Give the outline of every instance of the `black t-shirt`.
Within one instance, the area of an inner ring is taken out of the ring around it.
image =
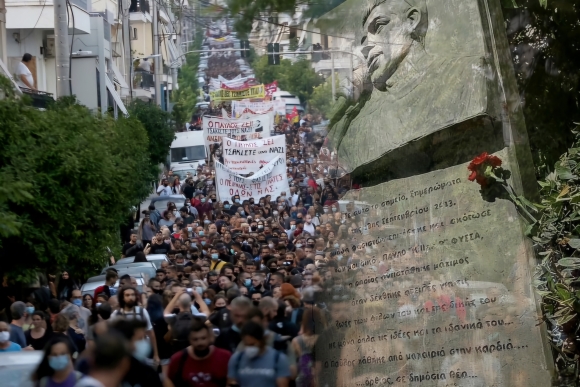
[[[194,195],[195,191],[195,189],[192,185],[186,184],[184,188],[183,187],[183,192],[184,196],[188,199],[192,199]]]
[[[193,216],[188,216],[183,219],[183,224],[186,226],[190,224],[194,223],[195,220]]]
[[[122,381],[120,385],[135,387],[139,386],[156,387],[163,387],[158,373],[151,367],[141,362],[133,357],[131,357],[131,362],[130,367],[128,371]]]
[[[232,323],[230,317],[230,313],[227,308],[223,308],[222,310],[216,311],[210,315],[209,319],[212,324],[217,327],[221,330],[228,329],[231,327]]]
[[[122,250],[122,254],[126,257],[130,257],[135,256],[137,252],[143,251],[143,247],[139,247],[135,245],[137,244],[126,243],[125,245],[124,243]]]
[[[165,254],[170,251],[171,247],[170,245],[164,242],[162,244],[158,244],[156,243],[151,245],[150,254]]]
[[[45,334],[40,338],[36,339],[31,337],[31,331],[29,330],[25,332],[26,344],[31,346],[36,350],[44,350],[44,348],[47,343],[51,338],[52,336],[52,332],[45,331]]]
[[[235,353],[238,346],[241,341],[241,335],[230,328],[231,329],[224,329],[216,339],[215,344],[216,347],[224,349],[229,351]]]

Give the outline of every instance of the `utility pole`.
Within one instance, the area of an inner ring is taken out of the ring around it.
[[[159,32],[158,23],[159,25],[158,17],[157,2],[152,0],[153,20],[153,43],[154,55],[156,55],[154,61],[154,72],[155,77],[154,81],[155,87],[155,98],[157,106],[161,106],[162,97],[161,92],[161,85],[162,63],[161,59],[159,55]]]
[[[6,65],[7,61],[7,52],[6,31],[6,15],[5,0],[0,0],[0,58]]]
[[[133,94],[133,81],[131,76],[132,72],[132,68],[133,64],[131,58],[131,48],[130,19],[129,15],[130,11],[130,1],[125,0],[121,0],[118,5],[120,11],[120,15],[122,19],[122,31],[123,43],[124,75],[126,80],[129,85],[129,96],[132,101]]]
[[[331,73],[332,93],[332,100],[333,102],[337,99],[335,99],[336,94],[335,75],[335,67],[334,56],[334,52],[331,51],[330,55],[331,55]]]
[[[67,6],[67,0],[53,0],[54,8],[54,25],[56,64],[56,83],[57,97],[70,96],[71,93],[70,86],[69,72],[70,68],[70,48],[68,40],[68,29]],[[101,74],[101,76],[106,76],[106,74]]]

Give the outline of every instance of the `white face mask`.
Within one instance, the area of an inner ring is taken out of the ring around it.
[[[3,331],[1,332],[0,333],[0,343],[4,343],[8,341],[9,341],[10,337],[10,333],[7,331]]]
[[[246,348],[245,346],[244,352],[246,355],[247,356],[251,359],[255,358],[259,353],[259,348],[255,346],[247,346]]]

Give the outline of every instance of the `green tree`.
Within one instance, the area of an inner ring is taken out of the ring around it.
[[[332,98],[332,85],[331,78],[328,78],[324,83],[314,88],[313,92],[309,100],[308,107],[308,111],[313,114],[319,114],[327,118],[330,114],[334,107],[334,102]],[[335,81],[335,88],[338,93],[339,89],[339,83],[337,78]]]
[[[103,266],[106,260],[105,246],[119,246],[119,226],[125,222],[132,206],[143,200],[150,192],[152,160],[149,156],[149,140],[147,131],[136,117],[114,119],[109,116],[94,115],[86,108],[75,103],[72,98],[60,100],[43,112],[29,106],[26,101],[8,97],[0,101],[0,188],[0,259],[2,263],[0,271],[14,281],[22,281],[31,277],[37,271],[52,271],[66,268],[78,276],[86,275]]]
[[[152,165],[158,165],[166,162],[170,146],[175,137],[174,132],[169,124],[170,114],[164,111],[159,106],[136,99],[129,105],[128,111],[130,116],[135,118],[140,121],[145,129],[150,140],[148,146],[148,152]]]
[[[294,62],[287,59],[282,59],[280,65],[272,66],[268,65],[267,55],[256,58],[252,65],[257,79],[261,82],[266,84],[277,80],[279,88],[283,90],[288,91],[300,98],[302,103],[307,103],[312,95],[314,88],[324,82],[323,78],[314,72],[309,61],[304,59],[300,59]]]

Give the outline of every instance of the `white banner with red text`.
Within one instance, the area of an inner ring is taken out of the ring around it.
[[[243,177],[219,162],[215,162],[217,190],[220,201],[231,201],[233,196],[239,195],[241,201],[252,198],[256,199],[270,194],[274,199],[279,196],[283,192],[289,193],[289,186],[286,171],[286,163],[285,159],[281,157],[277,157],[255,174],[247,178]]]
[[[256,116],[246,119],[231,119],[216,117],[203,117],[203,131],[205,144],[208,148],[211,144],[222,143],[222,138],[231,138],[236,140],[243,141],[270,137],[270,132],[273,128],[273,118],[271,114],[265,114]]]

